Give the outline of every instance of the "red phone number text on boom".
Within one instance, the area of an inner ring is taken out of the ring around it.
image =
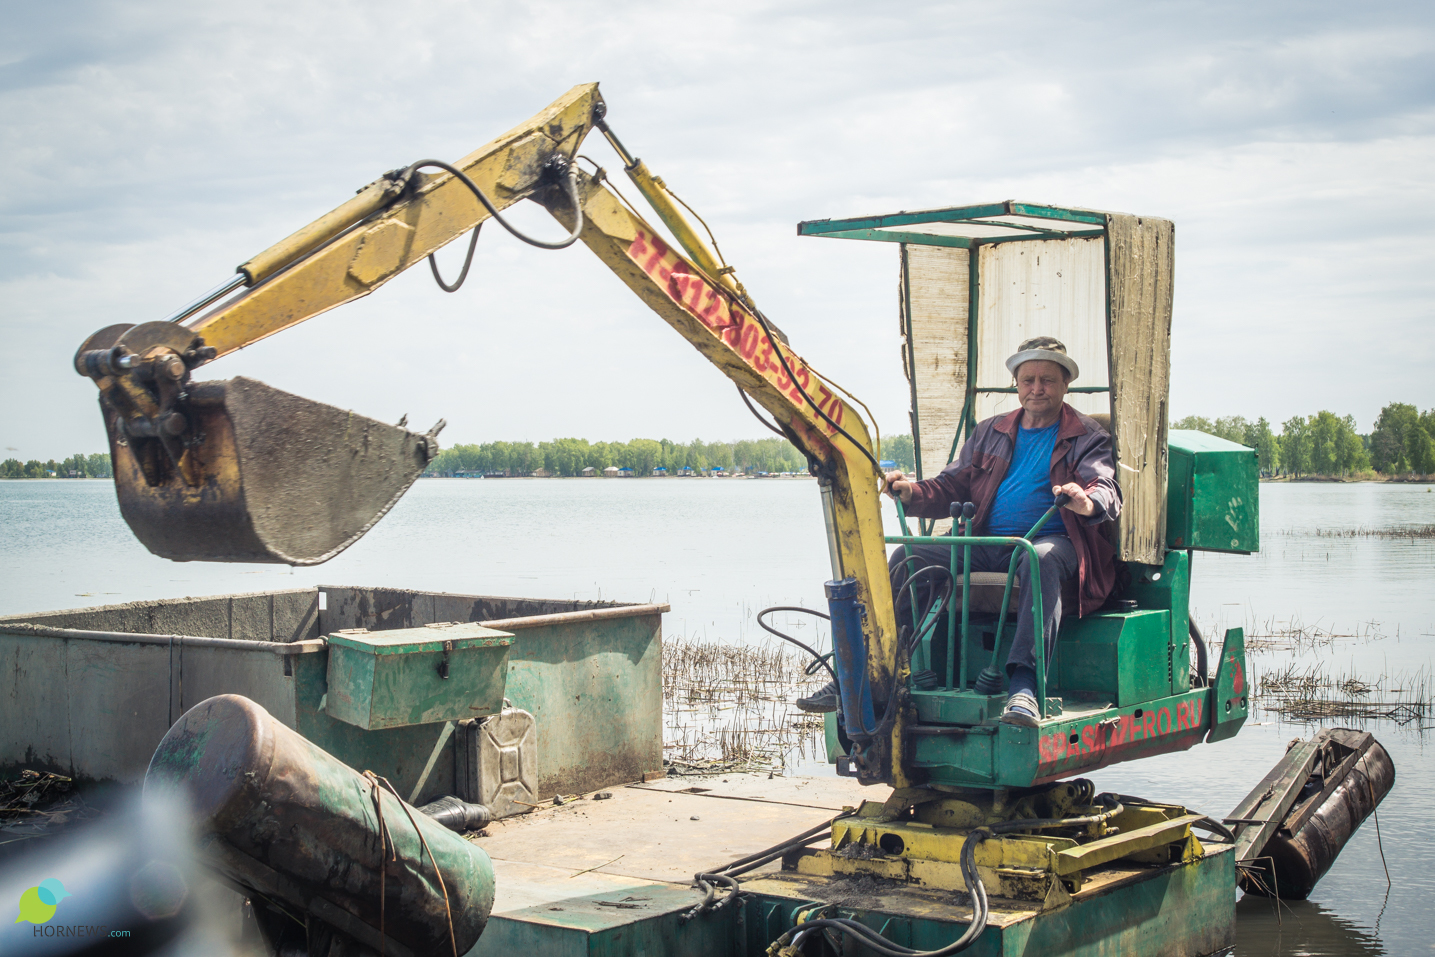
[[[630,258],[676,302],[713,332],[728,346],[800,408],[805,404],[803,393],[813,397],[818,408],[840,426],[843,420],[844,403],[813,375],[799,358],[789,352],[781,354],[792,371],[791,377],[774,351],[774,343],[759,324],[725,293],[717,290],[683,260],[660,238],[639,229],[628,251]],[[835,430],[824,418],[820,423],[825,433],[834,434]]]

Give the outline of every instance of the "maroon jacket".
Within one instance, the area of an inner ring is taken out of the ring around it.
[[[1115,582],[1115,550],[1099,525],[1119,516],[1123,498],[1115,477],[1113,448],[1109,434],[1092,419],[1063,403],[1051,463],[1050,478],[1053,486],[1076,482],[1086,490],[1097,510],[1085,520],[1067,508],[1059,512],[1078,557],[1079,616],[1089,614],[1103,605]],[[975,534],[985,534],[997,491],[1010,464],[1022,413],[1021,409],[982,421],[963,446],[957,459],[931,479],[913,483],[911,503],[905,507],[907,515],[924,518],[948,518],[951,502],[976,502]]]

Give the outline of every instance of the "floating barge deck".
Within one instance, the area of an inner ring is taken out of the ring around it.
[[[871,842],[859,848],[863,874],[846,874],[842,848],[806,847],[747,875],[735,904],[690,916],[703,897],[693,875],[785,842],[867,802],[882,802],[893,792],[836,776],[790,777],[732,773],[706,778],[667,778],[662,772],[661,606],[546,601],[337,586],[52,612],[0,619],[0,655],[7,664],[0,690],[0,766],[53,771],[84,781],[137,787],[159,742],[184,713],[215,695],[243,695],[350,767],[382,773],[415,806],[449,793],[478,801],[484,758],[475,722],[423,718],[423,723],[367,729],[337,719],[325,701],[335,691],[332,655],[357,630],[439,635],[444,622],[478,623],[505,633],[506,700],[537,722],[531,741],[495,763],[517,806],[469,839],[493,859],[495,901],[486,929],[468,954],[647,954],[759,955],[798,922],[816,913],[859,920],[896,945],[937,949],[962,936],[973,910],[962,885],[933,880],[899,851],[888,855]],[[1235,940],[1235,857],[1228,846],[1201,845],[1192,838],[1135,862],[1131,857],[1087,868],[1068,887],[1052,880],[1036,895],[991,898],[988,925],[967,954],[1138,954],[1156,957],[1197,957],[1224,952]],[[410,680],[437,682],[418,642]],[[1020,868],[986,881],[989,888],[1021,885]],[[415,691],[403,684],[391,692],[390,705]],[[849,941],[844,954],[869,952]]]
[[[575,801],[496,822],[477,841],[493,859],[497,889],[492,917],[472,956],[523,953],[577,955],[644,954],[759,955],[803,913],[824,902],[908,947],[938,949],[960,936],[972,911],[966,895],[866,877],[825,877],[799,873],[801,852],[748,876],[742,906],[684,922],[683,917],[702,897],[692,884],[693,875],[784,841],[878,795],[846,778],[729,774],[713,778],[672,778],[611,789],[612,799]],[[1165,866],[1112,865],[1099,869],[1066,905],[1052,911],[1037,903],[992,898],[987,930],[966,953],[977,955],[1205,955],[1223,953],[1234,941],[1234,855],[1228,847],[1211,846],[1199,861]]]

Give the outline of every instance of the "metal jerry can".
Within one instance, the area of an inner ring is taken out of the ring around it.
[[[455,782],[460,796],[467,801],[487,806],[495,819],[525,812],[538,803],[538,776],[536,718],[528,711],[513,707],[506,698],[502,712],[485,718],[460,721],[457,727]]]

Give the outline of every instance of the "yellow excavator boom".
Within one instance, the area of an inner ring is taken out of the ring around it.
[[[91,336],[76,355],[76,368],[100,385],[122,511],[137,535],[153,552],[170,558],[310,564],[325,560],[358,538],[402,495],[438,449],[433,431],[423,436],[319,405],[245,379],[196,384],[189,373],[212,360],[366,294],[523,198],[534,199],[570,230],[570,239],[581,240],[622,282],[773,417],[785,435],[807,456],[821,489],[834,580],[855,578],[873,700],[895,718],[867,748],[865,780],[907,786],[898,761],[903,708],[887,706],[906,682],[897,638],[880,511],[880,472],[866,424],[856,410],[796,352],[758,308],[718,254],[700,239],[663,183],[627,151],[609,128],[597,83],[576,87],[528,121],[452,165],[428,161],[385,175],[335,210],[243,264],[232,287],[246,290],[186,321],[108,327]],[[676,248],[604,183],[604,172],[582,173],[573,166],[580,143],[596,125],[616,148],[630,177],[680,244]]]

